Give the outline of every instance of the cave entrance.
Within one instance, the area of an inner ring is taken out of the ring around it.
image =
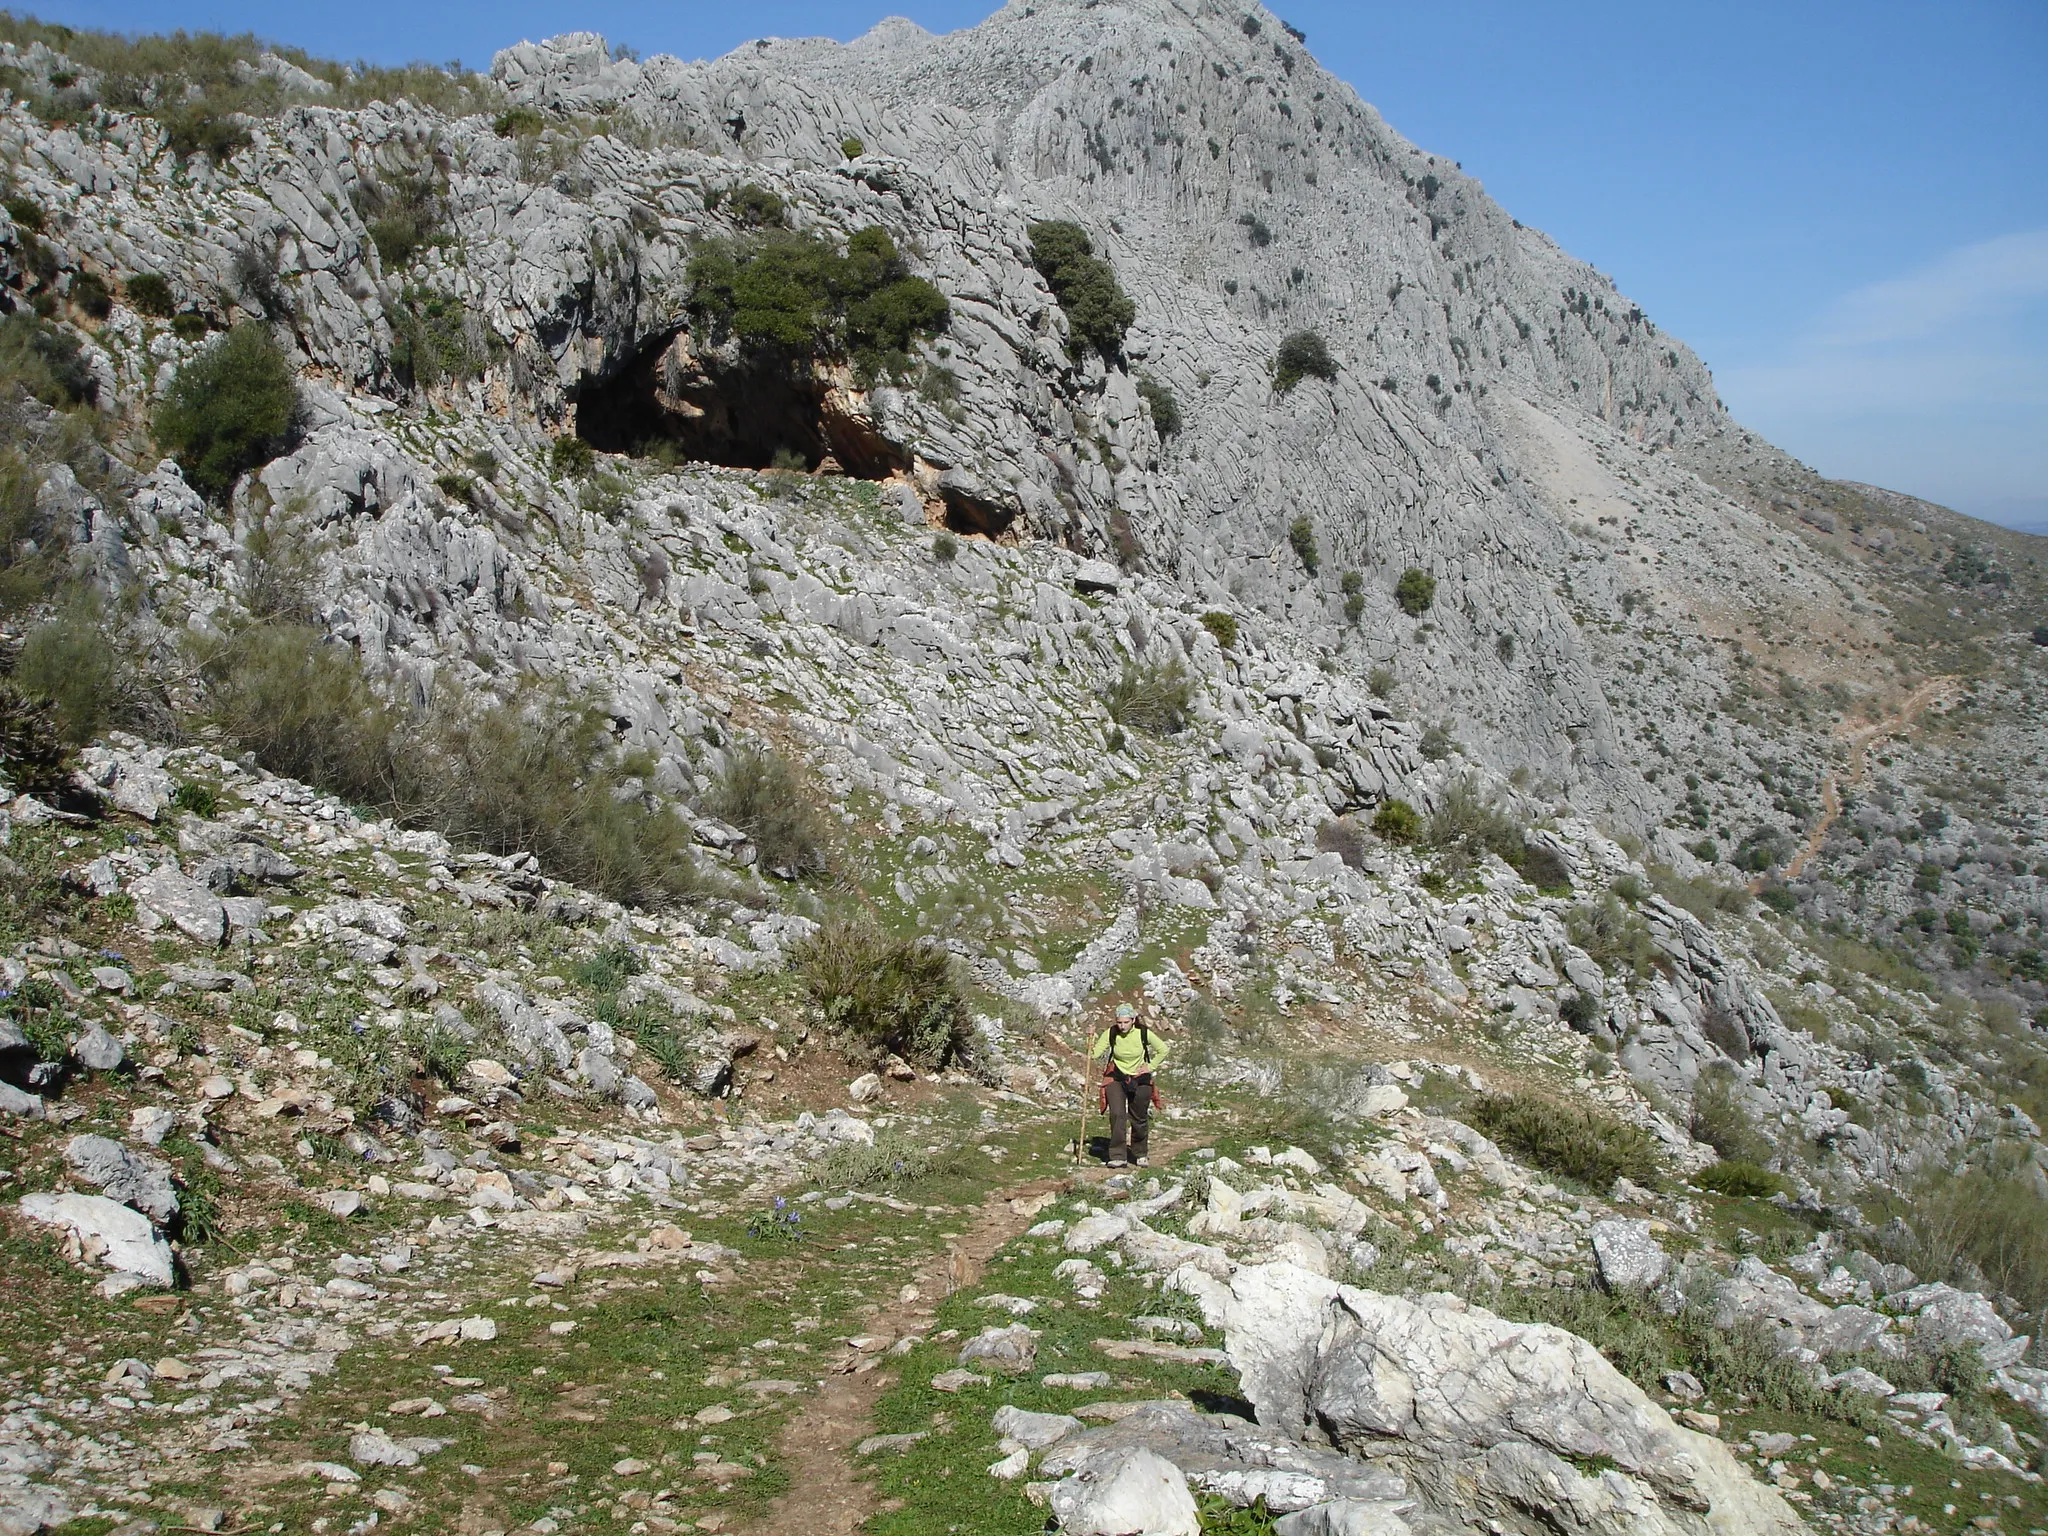
[[[835,388],[809,368],[772,361],[730,361],[695,354],[684,331],[654,342],[611,378],[586,381],[577,394],[576,434],[600,451],[646,457],[668,457],[744,469],[799,468],[815,473],[831,459],[845,474],[879,481],[908,468],[908,458]]]

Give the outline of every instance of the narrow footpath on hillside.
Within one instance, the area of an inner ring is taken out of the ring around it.
[[[1915,688],[1894,712],[1880,720],[1852,726],[1846,720],[1836,727],[1835,738],[1850,748],[1846,779],[1831,769],[1824,777],[1821,788],[1822,814],[1780,876],[1785,882],[1798,878],[1821,849],[1842,808],[1842,787],[1858,788],[1868,776],[1873,744],[1904,732],[1930,705],[1942,700],[1960,681],[1953,676],[1932,678]],[[1751,881],[1751,894],[1761,892],[1766,878],[1760,875]]]

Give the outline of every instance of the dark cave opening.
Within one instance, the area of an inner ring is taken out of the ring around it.
[[[576,434],[600,451],[646,457],[662,457],[752,470],[837,468],[856,478],[883,479],[908,468],[909,459],[837,390],[808,366],[780,361],[700,357],[690,350],[687,332],[659,339],[611,378],[586,381],[577,393]]]

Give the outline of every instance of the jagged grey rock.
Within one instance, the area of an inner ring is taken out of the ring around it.
[[[1655,1239],[1648,1220],[1611,1219],[1595,1222],[1590,1231],[1602,1283],[1611,1290],[1652,1289],[1663,1280],[1669,1269],[1669,1257]]]
[[[159,1225],[169,1223],[180,1207],[169,1165],[158,1159],[135,1153],[117,1141],[97,1135],[75,1136],[65,1147],[65,1160],[75,1174],[100,1189],[107,1196],[140,1212]]]
[[[1200,1522],[1197,1506],[1180,1471],[1169,1461],[1143,1448],[1119,1451],[1054,1486],[1047,1497],[1062,1531],[1071,1536],[1199,1536]]]
[[[226,916],[220,900],[203,885],[179,872],[174,866],[165,866],[140,877],[129,885],[129,893],[141,908],[172,924],[189,937],[202,943],[218,946],[225,938]]]
[[[1200,1297],[1209,1321],[1226,1329],[1227,1349],[1263,1426],[1301,1438],[1323,1438],[1358,1455],[1401,1453],[1427,1505],[1440,1513],[1490,1520],[1537,1509],[1560,1531],[1603,1531],[1625,1525],[1672,1536],[1758,1536],[1801,1531],[1801,1522],[1779,1495],[1756,1484],[1718,1441],[1682,1429],[1582,1339],[1548,1326],[1510,1323],[1454,1297],[1399,1298],[1341,1286],[1289,1264],[1241,1267],[1226,1287],[1189,1270],[1175,1277]],[[1616,1469],[1588,1477],[1574,1468],[1571,1457],[1600,1457]]]
[[[149,1285],[168,1289],[174,1282],[173,1258],[168,1244],[159,1237],[148,1217],[105,1196],[36,1193],[23,1197],[18,1208],[25,1218],[46,1225],[64,1228],[76,1236],[84,1257],[122,1275],[132,1276]]]

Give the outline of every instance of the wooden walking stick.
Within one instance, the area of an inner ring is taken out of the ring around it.
[[[1078,1164],[1086,1159],[1086,1126],[1092,1074],[1092,1054],[1089,1049],[1089,1038],[1085,1025],[1082,1042],[1080,1118],[1074,1145],[1074,1161]]]

